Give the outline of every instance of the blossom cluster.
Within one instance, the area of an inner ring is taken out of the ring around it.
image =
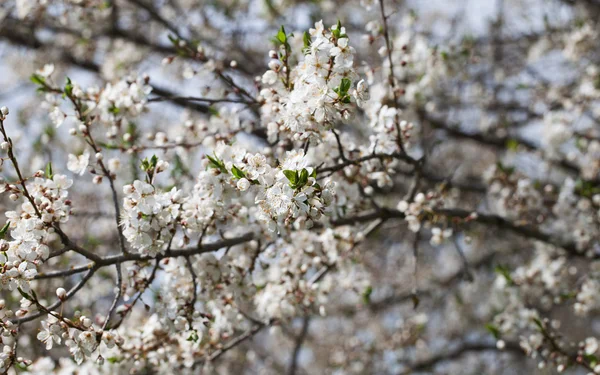
[[[175,226],[179,218],[182,200],[182,192],[175,187],[167,192],[160,192],[150,183],[137,180],[133,184],[124,186],[123,191],[125,195],[123,205],[124,209],[121,223],[124,229],[123,233],[128,242],[138,251],[142,254],[154,257],[166,250],[166,246],[171,240],[176,230]]]
[[[55,175],[51,178],[43,177],[44,173],[40,171],[27,188],[29,197],[18,198],[17,194],[22,193],[16,186],[7,184],[7,191],[15,191],[10,195],[17,199],[24,199],[19,211],[6,211],[8,222],[3,231],[6,235],[6,230],[10,229],[10,240],[0,239],[0,261],[2,265],[1,284],[3,289],[14,290],[18,288],[29,291],[29,281],[33,279],[37,273],[37,267],[50,257],[50,249],[48,244],[53,238],[55,231],[54,225],[67,222],[71,211],[71,201],[67,199],[69,189],[73,182],[64,175]]]
[[[277,35],[280,50],[271,52],[272,59],[269,64],[270,69],[262,77],[262,82],[265,86],[260,93],[264,101],[262,108],[263,117],[267,124],[269,140],[273,141],[279,138],[288,137],[297,140],[314,139],[318,141],[325,131],[335,127],[337,122],[353,116],[354,111],[352,101],[360,105],[369,98],[367,85],[363,80],[359,80],[354,68],[354,48],[349,45],[349,38],[340,22],[327,30],[320,20],[304,37],[303,60],[293,69],[289,64],[292,57],[289,37],[283,28]]]

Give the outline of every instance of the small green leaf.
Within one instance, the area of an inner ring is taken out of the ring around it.
[[[305,50],[309,49],[312,43],[312,41],[311,37],[309,33],[305,31],[303,35],[304,48]]]
[[[191,332],[189,338],[188,336],[187,341],[191,341],[196,342],[199,340],[199,337],[196,331],[195,330]]]
[[[362,294],[363,303],[365,304],[369,304],[370,302],[370,298],[373,291],[372,285],[371,287],[370,285],[366,287]]]
[[[338,20],[336,27],[336,28],[332,30],[332,33],[336,39],[338,39],[342,36],[341,31],[342,25],[340,20]]]
[[[583,356],[586,361],[593,369],[594,366],[595,368],[598,363],[598,359],[595,355],[591,354],[583,354]]]
[[[179,45],[179,40],[176,36],[170,35],[168,35],[168,38],[174,46],[178,47]]]
[[[118,115],[120,113],[120,109],[117,107],[113,105],[109,108],[109,110],[108,111],[113,114],[116,115]]]
[[[416,293],[412,293],[411,297],[413,304],[413,309],[415,309],[419,306],[420,302],[420,300],[417,294]]]
[[[307,170],[308,169],[302,169],[302,170],[299,175],[298,183],[298,187],[301,187],[305,185],[308,181],[309,174]]]
[[[206,156],[209,160],[209,167],[211,168],[218,169],[223,173],[228,173],[228,171],[226,170],[224,162],[220,161],[217,156],[211,157],[210,155],[206,155]]]
[[[245,178],[245,173],[234,165],[233,164],[231,171],[232,174],[238,179]]]
[[[508,139],[506,143],[506,146],[508,150],[512,151],[516,151],[519,145],[519,143],[517,140],[513,139]]]
[[[45,177],[48,179],[52,179],[54,175],[53,174],[52,164],[53,163],[49,162],[48,163],[46,166],[45,173]]]
[[[500,331],[496,326],[491,323],[489,323],[485,325],[486,329],[493,335],[495,339],[499,339],[500,337]]]
[[[500,162],[497,162],[496,165],[498,169],[508,175],[510,175],[515,172],[515,167],[513,166],[506,166]]]
[[[347,78],[343,77],[341,81],[340,90],[343,94],[346,94],[350,88],[351,86],[351,80]]]
[[[214,115],[212,116],[217,116],[217,117],[219,116],[219,112],[215,107],[211,106],[209,106],[208,109],[209,114]]]
[[[38,74],[32,74],[30,77],[31,82],[35,84],[40,86],[44,86],[46,85],[44,77]]]
[[[297,171],[289,170],[284,170],[283,172],[286,177],[289,181],[292,186],[295,186],[298,182],[298,173]]]
[[[505,278],[509,285],[515,284],[511,276],[510,271],[507,266],[501,265],[497,265],[494,270],[495,270],[495,272],[501,275]]]
[[[287,36],[285,32],[284,26],[282,25],[279,30],[276,36],[276,39],[283,44],[285,44],[287,41]]]
[[[68,76],[66,79],[66,83],[64,89],[64,91],[65,95],[70,96],[68,97],[72,96],[73,87],[72,82]]]
[[[22,362],[15,362],[14,365],[17,368],[21,370],[26,371],[28,369],[28,365],[26,363]]]
[[[3,239],[5,237],[10,225],[10,221],[8,221],[0,230],[0,239]]]

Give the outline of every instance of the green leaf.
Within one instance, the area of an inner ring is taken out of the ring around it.
[[[14,362],[14,366],[19,369],[25,371],[28,369],[28,365],[26,363],[22,362]]]
[[[0,239],[3,239],[5,237],[10,225],[10,221],[8,221],[0,230]]]
[[[413,304],[413,309],[415,309],[419,306],[420,302],[420,300],[417,294],[416,293],[412,293],[411,297]]]
[[[311,174],[310,173],[310,177],[315,178],[316,180],[317,176],[317,173],[316,168],[313,168],[313,170]]]
[[[30,77],[31,82],[35,84],[40,86],[44,86],[46,85],[44,77],[38,74],[32,74]]]
[[[72,82],[69,77],[66,77],[66,83],[64,88],[64,92],[68,97],[72,96],[73,87]]]
[[[342,94],[347,94],[347,93],[351,86],[351,82],[352,83],[350,79],[344,77],[341,81],[340,90]]]
[[[519,143],[517,140],[513,139],[508,139],[506,142],[506,146],[508,150],[512,151],[516,151],[519,145]]]
[[[209,167],[216,169],[218,169],[223,173],[228,173],[228,171],[226,170],[224,162],[220,161],[217,156],[211,157],[210,155],[206,155],[206,156],[209,160]]]
[[[338,39],[342,36],[341,31],[342,25],[340,20],[338,20],[336,27],[336,28],[332,30],[332,33],[336,39]]]
[[[312,43],[312,41],[311,37],[309,33],[305,31],[303,35],[304,49],[309,49]]]
[[[363,303],[365,304],[369,304],[370,302],[370,298],[373,291],[372,285],[371,287],[370,285],[366,287],[362,294]]]
[[[576,298],[576,297],[578,293],[574,291],[572,292],[564,292],[560,294],[560,297],[565,300]]]
[[[505,278],[509,285],[515,284],[511,276],[510,271],[507,266],[501,265],[497,265],[494,270],[495,270],[495,272],[501,275]]]
[[[596,367],[596,366],[598,363],[598,359],[595,355],[591,354],[583,354],[583,356],[586,361],[590,366],[591,367]]]
[[[217,117],[219,116],[219,112],[215,107],[211,106],[209,106],[208,109],[209,114],[214,115],[212,116],[217,116]]]
[[[196,342],[199,340],[199,337],[196,331],[195,330],[191,332],[189,338],[188,336],[187,341],[191,341]]]
[[[168,35],[168,38],[175,47],[178,47],[179,45],[179,40],[176,36],[170,35]]]
[[[284,26],[282,25],[279,30],[277,34],[276,33],[276,38],[279,42],[283,44],[287,43],[287,36],[285,32]]]
[[[491,323],[489,323],[485,325],[486,329],[493,335],[495,339],[499,339],[500,337],[500,331],[496,326]]]
[[[117,107],[113,105],[109,108],[109,112],[113,114],[118,115],[120,111],[121,110]]]
[[[245,173],[234,165],[233,164],[231,171],[232,174],[238,179],[245,178]]]
[[[49,162],[48,163],[46,166],[45,173],[45,177],[48,179],[52,179],[54,175],[53,174],[52,164],[53,163]]]
[[[286,177],[289,181],[293,188],[298,182],[298,173],[297,171],[289,170],[284,170],[283,172]]]
[[[146,172],[153,172],[157,166],[158,158],[155,154],[150,159],[146,158],[143,159],[141,163],[141,169]]]
[[[216,168],[220,168],[220,161],[219,163],[218,159],[214,158],[209,155],[206,155],[206,156],[209,160],[211,167]]]
[[[298,187],[301,187],[305,185],[308,181],[309,174],[307,170],[308,169],[302,169],[302,170],[299,175],[298,183]]]
[[[496,165],[499,170],[507,174],[507,175],[511,175],[515,171],[515,167],[513,166],[506,166],[500,162],[497,162]]]

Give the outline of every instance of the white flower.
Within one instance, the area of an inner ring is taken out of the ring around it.
[[[66,116],[58,107],[54,107],[52,111],[50,113],[50,118],[57,128],[61,126],[64,121],[66,117]]]
[[[110,158],[108,162],[108,167],[110,171],[114,173],[120,170],[121,166],[121,160],[117,158]]]
[[[278,77],[277,73],[272,70],[269,70],[264,73],[262,78],[262,82],[267,85],[272,85],[276,83],[278,78]]]
[[[403,200],[398,203],[397,208],[399,211],[404,213],[405,212],[408,210],[409,206],[408,202],[404,200]]]
[[[61,336],[60,338],[61,328],[57,323],[58,319],[52,315],[49,314],[47,320],[42,322],[42,331],[41,329],[37,336],[37,339],[46,344],[46,350],[51,350],[54,342],[61,344]]]
[[[251,185],[249,181],[245,178],[242,178],[238,180],[237,184],[237,188],[241,191],[246,191],[250,186]]]
[[[53,73],[55,68],[53,64],[45,64],[43,68],[36,71],[37,74],[45,78],[47,78]]]
[[[585,348],[584,348],[586,355],[591,355],[595,354],[598,350],[599,346],[598,340],[592,337],[589,337],[585,339]]]
[[[356,102],[359,107],[363,107],[365,102],[369,100],[370,96],[368,86],[364,80],[364,79],[359,81],[357,85],[355,90],[353,91],[353,95],[355,98]]]
[[[90,153],[86,150],[82,155],[76,156],[70,153],[68,157],[67,168],[68,170],[76,174],[82,175],[84,174],[89,163]]]

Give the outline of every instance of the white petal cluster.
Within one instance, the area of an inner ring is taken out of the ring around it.
[[[144,111],[148,96],[153,89],[148,83],[146,78],[142,77],[131,77],[119,81],[114,84],[108,83],[101,93],[98,100],[97,106],[102,120],[108,123],[113,123],[116,118],[120,116],[137,116]]]
[[[136,180],[133,184],[124,186],[123,191],[125,195],[123,204],[124,210],[121,220],[124,235],[132,247],[139,253],[153,257],[164,252],[175,231],[175,226],[179,217],[182,200],[182,192],[174,187],[169,192],[161,192],[152,185],[144,181]]]
[[[310,32],[310,45],[306,47],[304,59],[293,69],[284,65],[289,53],[283,46],[280,50],[280,58],[272,60],[269,64],[270,70],[263,75],[262,82],[266,87],[260,92],[265,101],[262,109],[264,117],[270,122],[268,126],[269,139],[274,140],[279,136],[289,135],[296,139],[321,138],[324,131],[334,127],[337,121],[351,117],[354,111],[351,98],[361,104],[369,98],[367,85],[363,80],[358,83],[357,74],[354,69],[354,49],[350,44],[345,28],[337,24],[326,30],[320,20]],[[290,82],[287,86],[281,82]]]
[[[0,281],[2,288],[13,290],[19,287],[25,291],[29,291],[29,282],[37,273],[37,266],[48,258],[50,251],[48,243],[52,238],[54,231],[54,224],[64,223],[68,220],[71,210],[71,203],[67,198],[68,194],[67,189],[72,186],[72,181],[63,175],[54,175],[52,179],[37,177],[28,186],[28,190],[35,204],[35,208],[28,199],[22,203],[19,211],[9,211],[5,213],[9,221],[10,240],[0,240],[0,262],[3,266]]]

